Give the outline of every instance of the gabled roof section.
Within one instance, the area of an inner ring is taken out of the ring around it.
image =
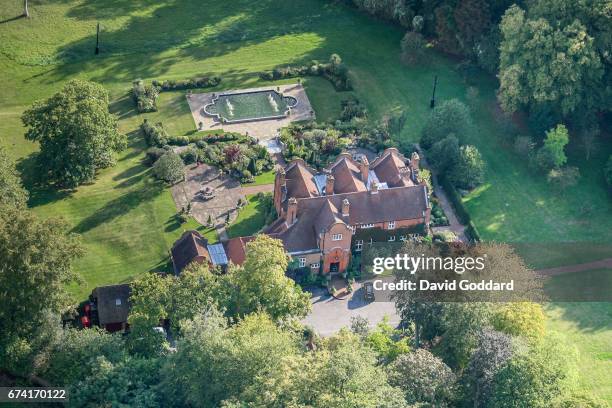
[[[335,179],[334,188],[334,193],[338,194],[362,191],[366,191],[367,189],[361,178],[361,173],[358,164],[347,154],[341,154],[336,162],[331,166],[330,170]]]
[[[315,235],[316,236],[323,231],[328,230],[330,226],[336,223],[344,223],[340,216],[338,209],[329,199],[323,201],[324,202],[319,211],[317,215],[313,226]]]
[[[207,258],[205,259],[210,260],[210,256],[207,247],[207,241],[198,231],[193,230],[189,231],[186,231],[174,244],[171,250],[172,257],[174,268],[176,274],[180,273],[183,269],[197,257],[201,256]]]
[[[317,187],[314,180],[314,172],[307,167],[302,160],[294,160],[285,170],[285,175],[287,190],[286,197],[304,198],[318,196],[319,194]]]
[[[413,186],[414,184],[410,179],[410,170],[405,163],[405,159],[396,148],[389,148],[384,151],[382,156],[374,160],[374,162],[370,165],[370,169],[374,171],[380,183],[385,183],[390,187]]]

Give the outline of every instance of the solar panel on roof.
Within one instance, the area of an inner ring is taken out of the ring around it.
[[[228,263],[227,254],[226,256],[225,250],[222,244],[213,244],[207,246],[211,259],[211,260],[214,265],[227,265]]]

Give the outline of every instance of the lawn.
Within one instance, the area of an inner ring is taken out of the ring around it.
[[[271,171],[262,172],[261,174],[254,177],[254,182],[250,183],[245,183],[242,185],[246,187],[251,186],[256,186],[260,185],[273,184],[275,179],[275,174],[274,170],[269,170]]]
[[[578,351],[578,367],[580,374],[578,381],[579,388],[591,390],[598,397],[612,403],[612,384],[609,379],[612,371],[612,303],[583,301],[579,302],[566,302],[566,300],[576,300],[578,295],[582,299],[593,299],[606,300],[610,299],[610,288],[612,284],[612,270],[594,270],[558,275],[550,278],[546,283],[544,289],[549,298],[555,301],[546,305],[547,325],[547,330],[555,331],[565,336],[567,342],[575,346]]]
[[[238,216],[230,225],[227,229],[228,236],[231,238],[242,236],[249,236],[258,232],[265,224],[265,209],[263,203],[257,199],[257,194],[247,195],[247,205],[240,209]]]
[[[404,32],[362,15],[335,2],[308,0],[297,2],[235,0],[229,3],[206,0],[143,2],[120,0],[97,2],[89,0],[65,1],[38,0],[30,5],[31,19],[12,19],[21,13],[22,1],[0,0],[0,67],[0,143],[18,160],[27,182],[31,175],[31,156],[37,146],[24,140],[20,115],[34,100],[47,97],[73,77],[101,82],[113,95],[112,111],[120,117],[121,130],[129,135],[130,148],[123,152],[116,167],[102,171],[94,184],[83,186],[69,196],[33,190],[32,207],[41,216],[64,216],[75,231],[81,233],[88,252],[75,266],[87,282],[73,290],[81,298],[95,285],[126,281],[146,271],[163,268],[171,244],[187,226],[176,223],[174,206],[169,191],[151,179],[141,161],[144,144],[137,130],[144,117],[163,122],[171,134],[189,134],[195,127],[181,91],[161,94],[159,113],[137,115],[127,94],[133,79],[183,79],[200,75],[221,75],[222,82],[216,90],[245,88],[264,85],[256,73],[279,66],[328,58],[331,53],[339,53],[351,70],[355,92],[339,94],[322,78],[305,78],[304,84],[319,120],[331,120],[338,116],[340,101],[352,94],[366,103],[370,117],[376,119],[399,105],[408,109],[409,120],[400,140],[404,143],[416,141],[428,111],[433,75],[438,75],[438,101],[453,98],[465,99],[467,85],[455,68],[456,62],[434,55],[429,66],[409,67],[399,64],[399,42]],[[583,178],[563,195],[550,188],[542,176],[529,170],[525,158],[516,156],[501,136],[495,101],[495,79],[484,75],[476,82],[480,97],[473,107],[477,131],[470,142],[480,148],[487,165],[486,185],[464,198],[467,206],[483,238],[503,241],[540,242],[586,241],[608,243],[612,229],[612,204],[604,186],[600,170],[604,158],[612,151],[611,144],[601,144],[596,155],[588,163],[573,145],[569,164],[579,166]],[[610,352],[609,335],[581,321],[611,323],[605,306],[567,305],[551,309],[549,325],[567,333],[570,340],[590,344],[592,352],[582,354],[583,387],[591,389],[606,387],[588,383],[591,367],[601,367],[597,355]],[[528,260],[531,264],[548,266],[569,260],[559,256],[555,262],[546,261],[543,254],[533,251]],[[101,22],[101,55],[93,56],[96,22]],[[248,205],[241,214],[245,220],[234,224],[234,231],[244,223],[244,231],[251,231]]]

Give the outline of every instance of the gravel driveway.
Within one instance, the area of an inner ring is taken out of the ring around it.
[[[331,336],[343,327],[350,327],[351,318],[357,316],[362,316],[368,319],[372,327],[379,323],[386,315],[389,319],[389,323],[396,327],[399,323],[400,319],[397,313],[393,302],[384,302],[380,301],[368,302],[364,300],[363,291],[360,284],[356,283],[356,288],[351,297],[343,300],[338,300],[329,295],[326,289],[320,288],[316,288],[309,290],[312,294],[311,300],[312,306],[312,311],[302,322],[311,327],[321,336]]]

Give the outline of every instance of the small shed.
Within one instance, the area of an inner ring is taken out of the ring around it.
[[[92,297],[97,309],[99,325],[110,332],[114,332],[127,329],[127,320],[131,305],[129,300],[131,292],[131,288],[129,284],[119,284],[99,287],[95,288],[92,293]]]

